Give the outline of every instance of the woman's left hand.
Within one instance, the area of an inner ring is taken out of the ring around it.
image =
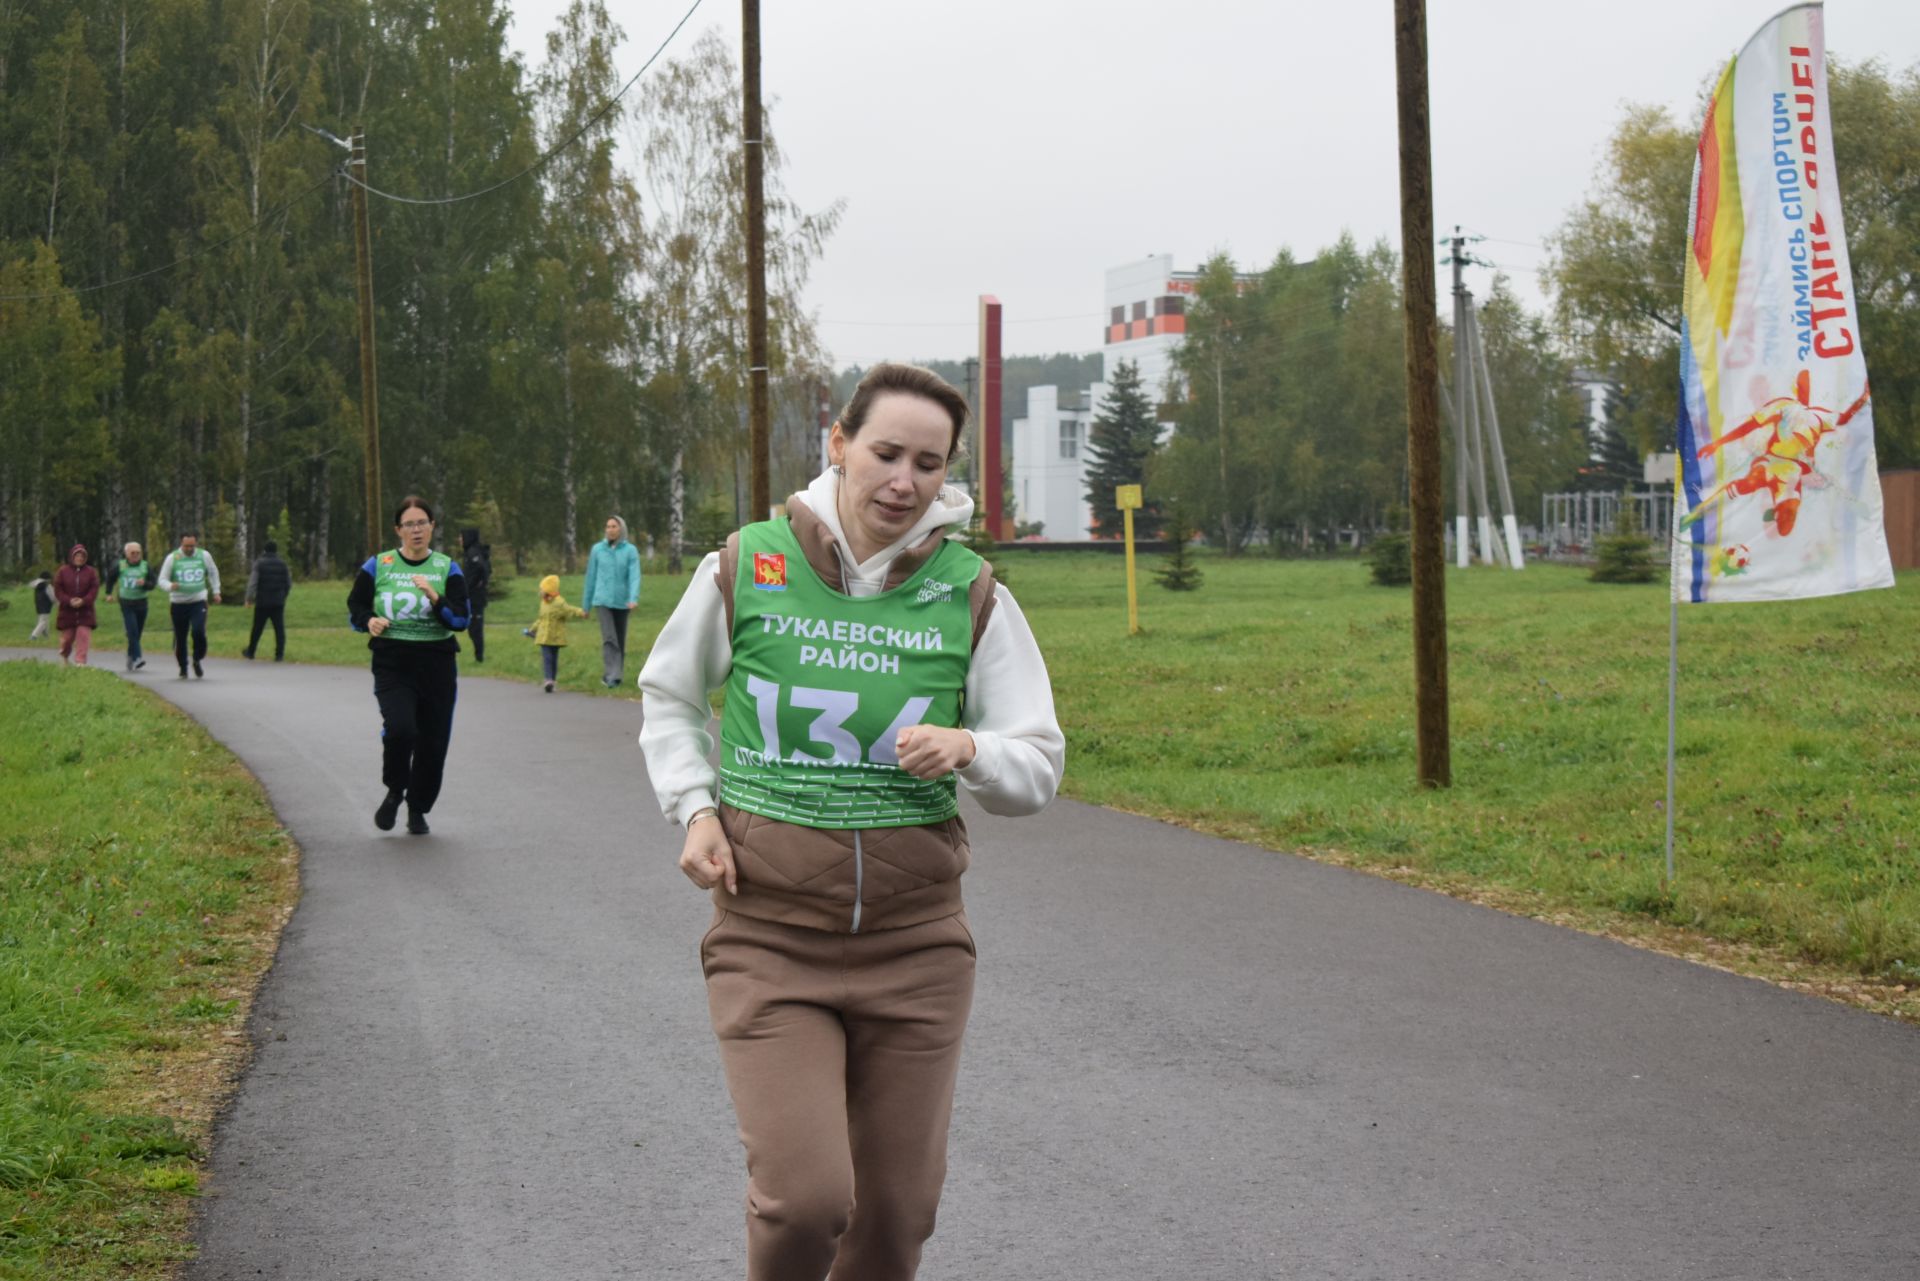
[[[412,579],[414,586],[426,595],[430,605],[437,605],[440,598],[433,590],[430,581],[423,575],[414,575]]]
[[[971,734],[964,730],[921,724],[901,730],[895,742],[900,766],[914,776],[924,780],[937,779],[971,763],[975,754],[975,745]]]

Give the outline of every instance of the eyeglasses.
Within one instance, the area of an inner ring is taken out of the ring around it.
[[[433,522],[430,520],[414,520],[399,523],[398,528],[409,530],[423,529],[431,527]]]

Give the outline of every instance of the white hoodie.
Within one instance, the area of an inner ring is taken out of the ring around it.
[[[972,659],[966,683],[962,724],[975,740],[975,759],[955,773],[966,790],[990,813],[1012,816],[1038,812],[1052,800],[1064,771],[1065,740],[1057,722],[1047,669],[1028,624],[1006,588],[996,584],[996,603]],[[705,556],[691,583],[653,647],[638,678],[645,720],[638,739],[663,813],[684,827],[694,813],[713,804],[717,771],[708,758],[714,746],[709,692],[724,687],[733,664],[723,596],[714,581],[718,552]],[[942,487],[924,517],[900,539],[866,561],[856,565],[837,512],[838,472],[830,468],[811,483],[802,498],[830,531],[842,563],[847,594],[858,597],[878,594],[894,559],[938,527],[964,527],[973,513],[972,499],[952,486]]]

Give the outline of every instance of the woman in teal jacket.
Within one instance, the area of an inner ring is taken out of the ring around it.
[[[622,683],[624,676],[624,653],[629,614],[637,605],[641,587],[640,553],[629,539],[626,521],[614,514],[605,523],[605,539],[592,545],[586,570],[581,606],[599,619],[603,645],[603,684],[611,688]]]

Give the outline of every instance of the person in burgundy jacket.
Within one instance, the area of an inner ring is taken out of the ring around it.
[[[88,661],[91,633],[96,625],[94,603],[100,589],[100,578],[97,570],[88,563],[89,555],[84,545],[76,543],[71,549],[67,561],[55,574],[53,590],[57,606],[56,629],[61,637],[60,652],[63,664],[76,663],[84,666]]]

